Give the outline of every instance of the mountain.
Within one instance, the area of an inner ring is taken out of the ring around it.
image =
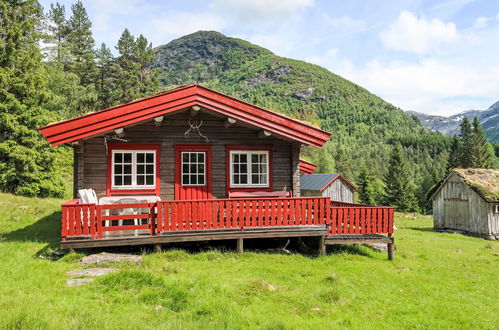
[[[447,117],[441,116],[430,115],[413,111],[407,111],[406,113],[418,118],[422,125],[426,128],[440,132],[449,136],[452,136],[458,133],[459,129],[459,124],[463,117],[467,117],[472,121],[475,115],[479,120],[487,138],[490,142],[499,142],[499,101],[492,105],[486,110],[470,110],[462,112],[458,114]]]
[[[333,134],[330,142],[321,151],[306,147],[305,156],[318,163],[320,171],[340,171],[355,180],[361,163],[365,163],[379,179],[385,174],[389,155],[394,143],[402,144],[415,174],[414,181],[420,182],[424,176],[434,170],[439,173],[444,171],[450,139],[437,132],[433,132],[422,127],[418,120],[363,88],[317,65],[278,56],[268,50],[240,39],[228,37],[213,31],[200,31],[172,41],[155,49],[155,61],[153,66],[160,69],[162,82],[166,87],[184,84],[199,83],[258,105],[317,125]]]

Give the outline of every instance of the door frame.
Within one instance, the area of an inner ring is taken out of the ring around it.
[[[180,189],[182,189],[181,179],[182,167],[182,152],[205,152],[205,185],[202,186],[190,186],[194,188],[193,189],[197,188],[205,187],[206,193],[206,199],[212,199],[213,195],[212,194],[212,145],[204,144],[178,144],[174,146],[174,169],[175,173],[174,184],[174,199],[179,200]]]

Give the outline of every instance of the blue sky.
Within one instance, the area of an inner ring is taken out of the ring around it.
[[[93,24],[93,31],[97,44],[104,42],[113,48],[124,27],[136,35],[143,34],[156,46],[199,30],[215,30],[230,36],[242,38],[269,49],[278,55],[308,61],[322,66],[362,86],[402,109],[442,115],[448,115],[468,109],[485,109],[499,99],[499,1],[483,0],[412,1],[352,0],[333,1],[309,0],[195,0],[188,1],[127,0],[83,0]],[[60,1],[69,13],[72,1]],[[53,1],[42,0],[46,12]]]

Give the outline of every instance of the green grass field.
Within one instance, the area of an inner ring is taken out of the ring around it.
[[[66,287],[67,270],[82,268],[77,262],[82,254],[69,254],[56,261],[39,258],[50,249],[56,249],[59,241],[60,211],[61,200],[23,198],[0,193],[0,328],[38,328],[43,329],[84,328],[102,329],[111,328],[180,328],[184,329],[253,328],[277,329],[300,328],[475,328],[499,328],[499,243],[455,234],[433,233],[431,217],[397,214],[395,235],[397,248],[394,262],[387,261],[385,253],[376,252],[364,247],[334,250],[324,257],[246,252],[242,254],[215,251],[196,253],[175,250],[144,255],[144,262],[138,265],[118,264],[119,272],[101,277],[95,281],[76,288]]]

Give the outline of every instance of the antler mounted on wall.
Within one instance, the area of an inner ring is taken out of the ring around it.
[[[202,119],[199,123],[197,121],[191,122],[191,120],[188,120],[189,128],[184,134],[184,135],[186,139],[190,136],[190,132],[192,131],[196,131],[198,134],[200,138],[204,139],[207,144],[209,141],[207,137],[200,132],[200,129],[203,123]]]

